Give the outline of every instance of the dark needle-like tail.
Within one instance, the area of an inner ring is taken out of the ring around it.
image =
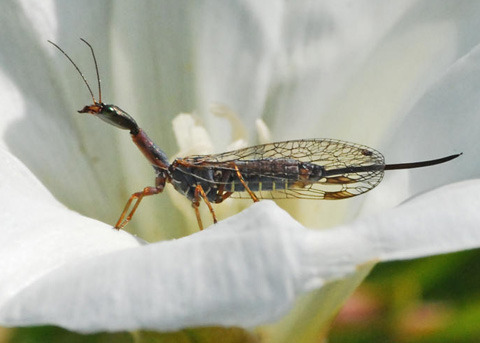
[[[458,154],[456,154],[441,158],[432,160],[417,162],[410,163],[390,164],[385,165],[384,171],[385,170],[407,169],[416,168],[430,166],[443,163],[459,157],[462,153]]]

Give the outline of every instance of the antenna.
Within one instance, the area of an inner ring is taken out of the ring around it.
[[[99,98],[100,102],[97,102],[95,98],[91,88],[86,79],[84,75],[78,67],[66,52],[56,44],[49,40],[48,41],[48,42],[57,48],[72,64],[76,69],[82,78],[87,87],[92,98],[95,105],[96,104],[101,103],[101,94],[99,89]],[[98,74],[98,67],[97,69],[96,67],[97,72],[97,76],[99,87],[100,85],[100,80]],[[92,50],[93,54],[93,50],[89,43],[82,39]],[[92,56],[94,56],[95,66],[97,67],[97,64],[95,59],[95,55]]]
[[[99,73],[98,66],[94,50],[90,44],[85,39],[81,38],[80,39],[90,48],[94,62],[96,71],[98,85],[99,95],[99,103],[103,103],[102,102],[101,81]]]

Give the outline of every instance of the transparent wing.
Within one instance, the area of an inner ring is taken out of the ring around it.
[[[320,179],[313,183],[304,182],[299,175],[297,180],[283,177],[279,174],[266,173],[261,170],[257,170],[258,175],[252,177],[252,170],[248,176],[242,174],[251,190],[260,198],[278,199],[283,198],[322,199],[332,200],[352,197],[366,192],[375,187],[383,178],[384,157],[381,153],[366,146],[333,139],[309,139],[307,140],[296,140],[264,144],[218,154],[192,156],[182,159],[193,167],[204,168],[208,167],[217,170],[235,172],[234,164],[238,161],[244,161],[242,165],[249,161],[270,160],[274,163],[280,163],[292,160],[311,163],[322,166],[327,172],[327,176]],[[231,197],[236,198],[251,198],[239,185]],[[239,180],[235,180],[235,184],[240,185]],[[269,186],[265,187],[267,180]]]
[[[307,139],[303,140],[295,140],[258,145],[237,150],[216,154],[190,156],[184,159],[195,164],[207,162],[230,162],[238,160],[249,160],[289,158],[295,160],[315,163],[323,166],[327,169],[335,169],[354,165],[361,166],[365,166],[373,164],[384,164],[384,159],[381,153],[364,145],[331,139]]]

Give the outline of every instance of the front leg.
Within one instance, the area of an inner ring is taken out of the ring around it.
[[[138,192],[132,194],[127,202],[121,215],[114,227],[115,229],[119,230],[125,227],[132,218],[142,199],[146,196],[154,195],[162,192],[164,188],[165,184],[165,178],[160,176],[156,178],[156,187],[145,187],[142,191]],[[128,210],[130,209],[132,202],[135,202],[130,212],[128,214]]]

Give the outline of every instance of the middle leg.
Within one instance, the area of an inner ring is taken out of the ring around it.
[[[216,224],[218,221],[215,214],[214,210],[205,192],[200,184],[199,184],[195,186],[194,199],[192,202],[192,205],[194,208],[196,214],[197,220],[200,230],[203,230],[203,227],[198,207],[199,207],[199,202],[201,197],[202,198],[209,209],[210,212],[213,218],[213,222]]]

